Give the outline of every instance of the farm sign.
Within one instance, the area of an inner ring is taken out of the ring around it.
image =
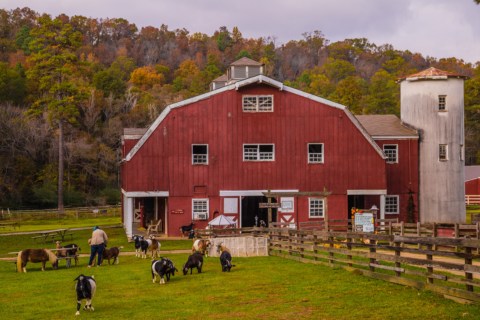
[[[364,212],[366,213],[356,213],[354,217],[355,231],[366,232],[374,232],[374,217],[373,213],[369,212]]]

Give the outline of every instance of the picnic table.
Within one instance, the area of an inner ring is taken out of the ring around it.
[[[6,222],[0,222],[0,228],[13,227],[11,228],[15,229],[20,227],[20,224],[17,222],[13,221],[10,221]]]
[[[67,236],[70,236],[72,240],[73,239],[73,235],[72,233],[68,233],[69,229],[65,229],[61,229],[51,230],[39,232],[39,235],[31,238],[35,240],[41,240],[45,243],[50,240],[55,241],[61,241],[63,242]]]

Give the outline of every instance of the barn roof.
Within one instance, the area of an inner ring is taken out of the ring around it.
[[[345,106],[317,96],[286,86],[282,83],[272,79],[263,75],[257,75],[257,76],[238,81],[213,91],[208,92],[201,95],[172,104],[167,106],[147,130],[141,138],[125,157],[124,161],[130,161],[137,152],[153,133],[160,124],[173,109],[181,107],[210,98],[210,97],[221,93],[225,91],[236,90],[240,88],[254,84],[265,84],[274,87],[281,91],[285,91],[297,95],[304,97],[337,109],[343,110],[347,116],[382,158],[386,158],[382,151],[358,120]]]
[[[395,115],[357,115],[356,117],[369,134],[375,139],[400,138],[411,138],[418,139],[418,132],[415,130],[404,125],[399,118]]]
[[[400,81],[405,80],[410,81],[438,79],[457,78],[467,78],[466,76],[459,74],[445,71],[432,67],[430,67],[430,68],[414,74],[403,77],[399,79]]]
[[[239,59],[230,64],[230,66],[262,66],[263,64],[261,63],[246,57],[243,57]]]
[[[214,79],[213,82],[224,82],[228,81],[228,78],[226,74],[224,74]]]
[[[126,139],[139,139],[146,133],[147,129],[148,128],[124,128],[123,133],[123,137]]]

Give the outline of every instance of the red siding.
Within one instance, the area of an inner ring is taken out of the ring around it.
[[[212,200],[218,201],[218,208],[222,203],[219,194],[220,190],[230,190],[297,189],[301,191],[321,191],[326,187],[333,194],[328,198],[329,214],[331,218],[345,218],[348,211],[346,193],[348,189],[387,189],[387,185],[394,188],[396,184],[390,179],[402,179],[400,190],[395,192],[404,192],[413,184],[416,191],[418,181],[412,178],[408,180],[403,173],[397,176],[386,169],[385,161],[352,122],[344,111],[300,96],[264,85],[254,85],[237,91],[232,90],[217,94],[196,103],[173,109],[152,134],[131,160],[123,164],[123,189],[127,191],[169,191],[169,210],[184,209],[185,215],[169,215],[169,230],[177,230],[179,226],[191,222],[191,197],[209,198],[212,211]],[[258,113],[242,113],[242,94],[274,94],[274,112]],[[243,162],[243,146],[245,144],[275,144],[275,162]],[[209,165],[191,165],[191,144],[208,144]],[[307,164],[307,143],[324,143],[324,164]],[[308,198],[298,199],[299,222],[308,220]],[[194,194],[194,186],[205,186],[205,194]],[[412,144],[412,161],[417,149]]]
[[[480,178],[475,178],[477,179],[470,180],[465,182],[465,194],[468,195],[480,195]]]
[[[388,195],[398,195],[400,203],[400,215],[386,215],[386,218],[394,218],[398,217],[400,221],[407,221],[407,209],[409,197],[411,192],[413,197],[415,206],[415,217],[418,218],[418,192],[419,188],[418,171],[418,139],[405,139],[401,140],[376,140],[377,144],[383,149],[383,145],[388,144],[392,145],[394,144],[398,145],[398,163],[386,163],[387,177]]]

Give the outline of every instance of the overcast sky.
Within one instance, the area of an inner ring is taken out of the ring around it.
[[[254,0],[127,0],[0,0],[0,8],[9,10],[25,6],[41,13],[48,13],[54,17],[63,12],[69,16],[78,15],[94,18],[125,18],[139,27],[167,25],[169,29],[186,28],[190,33],[199,32],[211,35],[223,25],[231,31],[236,25],[246,38],[275,37],[277,45],[293,40],[302,40],[302,33],[320,30],[330,42],[352,38],[366,38],[377,45],[392,44],[397,50],[408,50],[437,58],[455,57],[473,63],[480,61],[480,5],[476,5],[473,0]]]

